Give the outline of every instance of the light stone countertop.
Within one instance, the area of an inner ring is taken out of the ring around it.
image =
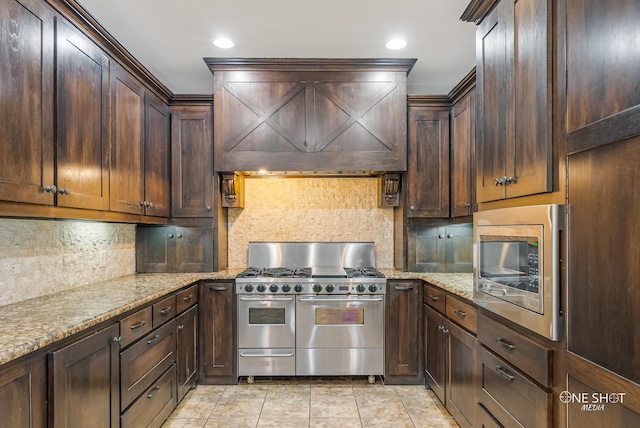
[[[202,273],[149,274],[135,274],[100,282],[5,306],[0,306],[0,365],[4,364],[142,305],[200,280],[233,279],[243,269],[228,269],[220,272]],[[472,274],[403,272],[393,269],[379,269],[389,279],[421,279],[468,300],[472,300]]]

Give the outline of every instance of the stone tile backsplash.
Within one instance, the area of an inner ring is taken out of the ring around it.
[[[393,208],[377,208],[378,182],[376,177],[258,178],[245,178],[245,209],[233,208],[228,211],[229,267],[246,267],[249,241],[369,241],[375,243],[377,268],[393,268]]]
[[[0,306],[73,288],[95,282],[135,273],[135,225],[96,222],[16,219],[0,219]]]

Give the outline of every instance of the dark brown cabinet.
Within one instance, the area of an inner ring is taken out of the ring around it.
[[[199,219],[192,221],[193,225],[185,226],[164,225],[160,226],[150,225],[138,226],[136,232],[136,271],[140,273],[145,272],[165,273],[172,272],[209,272],[214,270],[213,247],[213,229],[211,225],[211,219]]]
[[[425,383],[436,395],[462,427],[471,427],[475,425],[478,407],[477,392],[477,340],[475,334],[477,327],[477,308],[430,285],[424,285],[424,349]]]
[[[385,384],[421,384],[423,380],[421,351],[422,345],[420,331],[422,320],[421,306],[422,298],[422,286],[420,281],[410,281],[390,280],[387,287],[386,302],[385,343]]]
[[[213,164],[212,107],[206,106],[173,106],[171,122],[171,159],[172,165],[171,174],[172,189],[171,217],[214,217]]]
[[[423,227],[415,226],[408,232],[408,250],[407,259],[409,271],[426,272],[472,272],[472,261],[473,227],[469,224],[436,227]]]
[[[202,281],[200,285],[200,336],[199,341],[201,350],[200,354],[201,358],[199,363],[200,383],[205,384],[237,384],[237,348],[236,327],[237,306],[234,282],[222,281]]]
[[[280,171],[354,171],[363,170],[386,171],[406,171],[406,76],[415,60],[395,60],[265,59],[230,60],[223,58],[205,58],[213,73],[215,122],[215,171],[255,171],[261,169]]]
[[[449,218],[449,113],[448,106],[443,108],[421,105],[416,101],[408,105],[408,145],[407,152],[408,160],[406,194],[406,217],[411,218]]]
[[[553,148],[552,137],[552,28],[551,0],[501,0],[479,25],[477,33],[477,87],[476,181],[477,201],[483,202],[552,191],[552,160]]]
[[[147,91],[145,98],[144,148],[144,214],[150,216],[169,217],[171,208],[170,155],[170,113],[168,105],[164,101]]]
[[[176,370],[176,382],[178,390],[177,398],[178,402],[185,396],[188,391],[196,386],[198,362],[198,306],[196,305],[176,317],[177,339]],[[197,296],[197,288],[193,291]]]
[[[109,210],[109,142],[108,138],[109,108],[109,59],[101,49],[64,20],[57,18],[56,23],[56,122],[56,170],[57,206],[102,210]]]
[[[475,178],[473,172],[475,145],[475,92],[472,90],[455,103],[451,109],[451,146],[450,150],[451,160],[451,201],[451,217],[461,217],[473,215],[475,205]]]
[[[0,425],[13,428],[47,428],[47,390],[46,367],[46,355],[41,354],[28,357],[23,360],[0,367],[0,414],[2,418]]]
[[[119,337],[119,325],[113,324],[50,354],[50,386],[51,394],[50,407],[52,427],[119,427],[120,396],[119,391],[119,352],[120,346],[114,338]]]
[[[54,30],[54,13],[47,5],[37,0],[18,1],[14,0],[1,0],[0,5],[0,20],[4,23],[0,32],[0,55],[3,65],[0,69],[0,99],[0,131],[3,137],[0,147],[0,200],[53,205],[54,197],[52,193],[43,191],[45,187],[54,185]]]

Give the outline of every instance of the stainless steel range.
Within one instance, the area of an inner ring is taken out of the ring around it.
[[[238,374],[253,381],[253,376],[305,375],[368,375],[371,382],[384,372],[384,295],[386,291],[386,278],[375,267],[374,243],[327,243],[323,242],[287,243],[250,242],[249,247],[249,263],[250,267],[236,277],[236,288],[238,299]]]

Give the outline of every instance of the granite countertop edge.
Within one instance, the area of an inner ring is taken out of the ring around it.
[[[228,269],[220,272],[159,274],[133,274],[75,288],[9,305],[0,306],[0,365],[8,363],[63,339],[201,280],[233,280],[242,269]],[[420,279],[468,300],[472,300],[472,274],[405,272],[393,269],[380,269],[387,279]]]

